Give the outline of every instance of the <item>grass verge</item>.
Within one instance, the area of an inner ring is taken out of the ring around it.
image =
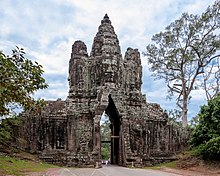
[[[41,163],[30,161],[16,159],[12,157],[4,156],[0,156],[0,175],[14,175],[19,176],[27,174],[29,172],[43,172],[47,170],[49,168],[53,168],[58,167],[54,165]]]

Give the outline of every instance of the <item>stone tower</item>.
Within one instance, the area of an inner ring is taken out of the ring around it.
[[[101,165],[101,158],[100,119],[104,111],[109,117],[111,124],[111,163],[126,166],[132,165],[139,166],[143,166],[160,162],[163,160],[170,160],[175,153],[184,147],[184,139],[182,133],[180,136],[180,129],[175,128],[167,123],[167,115],[158,104],[147,103],[145,96],[141,93],[142,77],[142,68],[140,54],[137,49],[128,48],[123,59],[120,48],[119,41],[109,18],[106,14],[101,22],[93,42],[91,53],[88,55],[86,45],[81,41],[75,41],[72,47],[71,58],[69,62],[69,95],[65,101],[48,101],[47,106],[39,113],[24,113],[25,124],[20,130],[20,135],[28,141],[23,148],[28,148],[29,151],[39,153],[40,157],[47,162],[71,166],[83,166],[92,167]],[[31,128],[24,128],[28,124]]]

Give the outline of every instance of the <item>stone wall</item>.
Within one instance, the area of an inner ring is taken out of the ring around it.
[[[104,111],[109,117],[111,124],[111,163],[126,166],[132,165],[141,166],[149,165],[172,159],[176,152],[181,151],[185,146],[186,139],[188,134],[183,130],[168,124],[168,119],[167,115],[158,104],[147,103],[145,95],[141,93],[142,77],[142,68],[140,54],[137,49],[128,48],[123,59],[120,48],[119,41],[109,18],[105,15],[94,39],[90,56],[88,55],[86,45],[81,41],[74,42],[72,49],[71,58],[69,62],[69,94],[66,100],[48,101],[46,106],[41,112],[27,112],[23,114],[24,124],[19,130],[18,143],[20,147],[34,153],[38,153],[41,159],[50,163],[69,166],[98,167],[101,165],[101,157],[100,122],[101,116]]]

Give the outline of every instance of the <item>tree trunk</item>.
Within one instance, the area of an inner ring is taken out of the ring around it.
[[[183,97],[183,102],[182,117],[182,126],[185,127],[187,126],[187,118],[188,106],[187,97],[185,97],[187,96]]]
[[[188,104],[188,98],[189,92],[187,92],[186,80],[185,79],[183,79],[182,83],[183,95],[182,93],[183,98],[182,111],[182,126],[185,128],[187,125],[187,120]],[[182,77],[184,78],[184,76]]]

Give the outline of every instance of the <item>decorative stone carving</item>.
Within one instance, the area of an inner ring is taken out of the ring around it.
[[[109,117],[111,124],[111,163],[126,166],[132,165],[139,166],[149,165],[172,159],[175,153],[183,149],[185,144],[184,143],[188,134],[183,135],[181,130],[168,124],[168,119],[167,115],[158,104],[147,103],[145,96],[141,93],[142,77],[142,68],[140,54],[137,49],[128,48],[123,59],[120,51],[119,41],[107,14],[106,14],[101,22],[94,40],[90,56],[88,55],[86,45],[81,41],[74,42],[72,49],[71,58],[69,62],[69,95],[65,101],[48,101],[46,106],[39,114],[35,113],[27,112],[23,114],[24,125],[20,127],[18,139],[22,138],[25,143],[17,141],[18,145],[27,150],[33,152],[38,153],[41,159],[48,162],[63,165],[71,166],[94,167],[100,166],[101,160],[100,149],[101,145],[100,134],[100,120],[101,116],[104,111]]]

